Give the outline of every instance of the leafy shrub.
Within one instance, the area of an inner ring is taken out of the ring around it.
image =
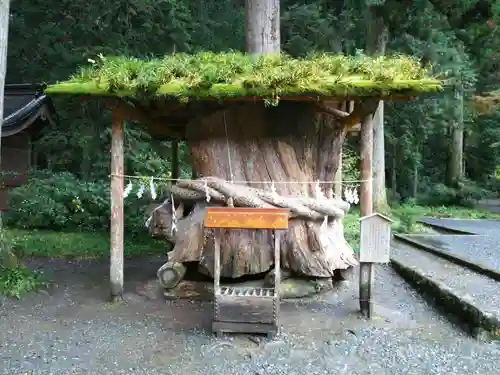
[[[388,188],[386,189],[387,199],[391,207],[397,207],[400,205],[402,197],[401,196],[398,192],[392,189]]]
[[[42,286],[43,284],[42,274],[37,271],[33,271],[23,265],[19,259],[23,256],[13,248],[13,243],[1,226],[1,217],[0,220],[0,250],[0,294],[1,294],[11,297],[21,298],[22,295],[30,291],[35,290]]]
[[[342,158],[342,179],[345,181],[352,181],[359,180],[360,178],[359,161],[359,157],[355,151],[351,147],[350,149],[347,144],[343,151]]]
[[[37,289],[43,286],[44,284],[41,272],[32,270],[22,265],[12,268],[5,268],[0,265],[0,294],[20,299],[23,294]]]
[[[458,188],[452,188],[442,184],[438,184],[434,185],[421,195],[418,200],[419,204],[431,206],[457,206],[472,207],[474,203],[485,195],[484,191],[472,182],[460,182]]]
[[[392,228],[395,233],[412,233],[416,231],[417,222],[420,218],[419,211],[413,199],[409,201],[399,208],[399,210],[392,215],[395,221]]]
[[[9,209],[4,216],[5,224],[12,227],[31,229],[74,230],[84,231],[101,230],[109,228],[110,216],[109,181],[84,181],[79,179],[71,173],[54,173],[46,171],[36,171],[31,174],[30,182],[14,189],[9,192]],[[146,205],[144,201],[136,198],[126,202],[125,209],[125,225],[128,231],[137,231],[142,230],[144,219],[142,211]]]

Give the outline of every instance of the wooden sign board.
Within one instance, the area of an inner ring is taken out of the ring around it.
[[[392,220],[378,213],[371,214],[360,219],[361,225],[360,258],[360,262],[369,263],[388,263],[390,260],[391,227]]]
[[[208,207],[204,222],[204,227],[209,228],[246,229],[266,229],[283,230],[288,229],[288,223],[290,212],[288,209],[271,208],[244,208],[222,207]]]
[[[214,316],[212,322],[212,329],[218,336],[224,332],[261,333],[265,333],[271,338],[279,332],[280,280],[280,230],[288,229],[288,222],[290,214],[289,210],[278,208],[245,208],[223,207],[208,207],[204,221],[205,228],[213,228],[215,233],[214,240]],[[272,230],[274,237],[274,259],[275,269],[274,288],[265,289],[259,288],[246,288],[220,287],[221,263],[221,248],[220,239],[216,233],[226,229]]]

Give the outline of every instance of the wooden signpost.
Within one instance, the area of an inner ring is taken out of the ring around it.
[[[391,225],[393,221],[389,218],[378,213],[375,213],[370,215],[360,218],[361,225],[360,258],[360,281],[359,290],[360,306],[363,314],[370,320],[373,313],[372,288],[374,279],[374,274],[373,263],[388,263],[390,259]]]
[[[289,210],[276,208],[267,209],[251,208],[209,207],[204,222],[205,228],[211,228],[219,231],[230,229],[272,230],[274,237],[275,288],[253,288],[247,287],[241,288],[220,286],[221,263],[220,244],[217,231],[215,234],[214,265],[214,315],[212,323],[212,330],[218,335],[224,332],[255,333],[266,333],[270,338],[279,332],[280,278],[280,235],[282,230],[288,230]]]

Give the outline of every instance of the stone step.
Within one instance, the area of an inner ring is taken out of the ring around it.
[[[475,234],[478,235],[487,235],[498,230],[500,227],[500,220],[482,219],[464,219],[444,218],[424,217],[418,221],[422,224],[438,232],[446,234],[471,235]]]
[[[500,257],[499,259],[500,239],[498,236],[486,236],[472,235],[468,236],[460,235],[439,235],[417,234],[393,234],[396,239],[442,258],[494,279],[500,282]]]
[[[448,260],[409,243],[396,239],[392,244],[391,264],[396,271],[409,283],[447,314],[451,315],[453,321],[459,320],[467,330],[475,337],[482,340],[500,339],[500,282],[482,274]]]

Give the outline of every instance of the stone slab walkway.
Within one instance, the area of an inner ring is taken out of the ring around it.
[[[476,219],[458,219],[426,217],[420,220],[423,223],[438,227],[443,229],[447,229],[471,233],[469,234],[486,235],[496,235],[500,238],[500,220]]]
[[[500,236],[489,236],[483,235],[479,236],[455,235],[408,235],[408,237],[413,238],[424,244],[455,256],[457,256],[467,261],[475,263],[500,272]]]
[[[420,222],[441,228],[464,232],[463,234],[410,235],[419,241],[427,245],[438,248],[440,250],[495,270],[500,271],[500,220],[475,219],[475,220],[439,218],[423,218]],[[469,233],[470,235],[464,234]]]

